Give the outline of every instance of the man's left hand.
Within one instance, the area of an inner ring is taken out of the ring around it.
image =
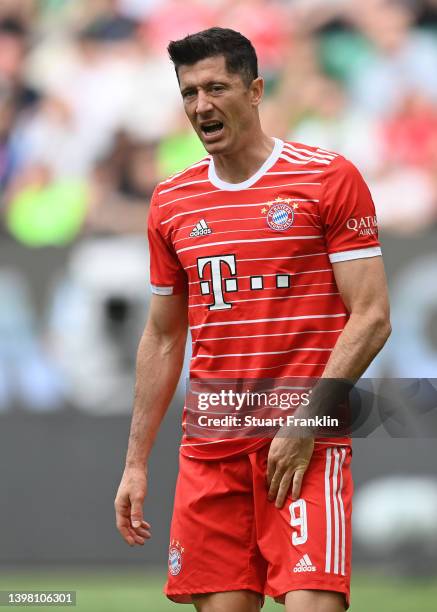
[[[276,499],[275,504],[277,508],[282,508],[291,485],[292,487],[292,499],[295,500],[299,498],[302,485],[303,477],[311,459],[314,447],[314,437],[301,438],[287,437],[282,437],[280,432],[272,441],[269,451],[267,466],[267,484],[269,488],[268,495],[269,502]]]

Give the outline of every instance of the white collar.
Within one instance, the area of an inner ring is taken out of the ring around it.
[[[208,171],[208,177],[210,182],[219,189],[231,191],[236,191],[246,189],[248,188],[258,181],[277,161],[282,150],[283,145],[283,141],[277,138],[273,138],[274,142],[274,146],[272,152],[259,169],[250,177],[244,181],[239,183],[231,183],[224,181],[218,177],[216,172],[213,158],[211,158]]]

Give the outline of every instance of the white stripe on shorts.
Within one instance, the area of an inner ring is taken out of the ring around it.
[[[329,573],[331,570],[331,545],[332,547],[331,517],[330,484],[331,456],[332,450],[329,446],[326,450],[325,484],[325,493],[326,515],[326,553],[325,572]]]
[[[341,527],[341,574],[345,576],[345,554],[346,548],[345,544],[346,534],[345,515],[343,502],[342,498],[343,480],[343,475],[342,470],[346,455],[346,449],[343,448],[339,450],[341,454],[340,467],[340,483],[339,492],[338,496],[340,509]]]
[[[346,535],[346,528],[344,506],[342,497],[343,481],[343,466],[346,456],[346,448],[326,448],[325,485],[326,527],[326,545],[325,572],[345,575]],[[331,477],[332,455],[334,458],[334,464]],[[334,533],[332,533],[332,516],[334,520]]]

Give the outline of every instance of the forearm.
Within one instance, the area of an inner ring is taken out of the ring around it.
[[[137,358],[135,393],[134,406],[126,462],[127,467],[145,467],[159,427],[169,405],[179,379],[184,357],[186,334],[186,330],[175,337],[167,337],[153,333],[146,328],[139,346]]]
[[[356,315],[352,313],[331,354],[321,378],[344,379],[354,382],[361,376],[384,345],[391,332],[390,324],[387,317],[374,314]]]
[[[295,417],[311,417],[333,415],[340,416],[344,403],[353,385],[363,373],[384,345],[390,333],[390,326],[388,318],[370,313],[365,315],[352,315],[338,339],[329,359],[321,378],[312,389],[311,401],[307,407],[298,407]]]

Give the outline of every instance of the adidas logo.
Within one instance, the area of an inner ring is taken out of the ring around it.
[[[309,554],[305,554],[299,561],[293,569],[293,572],[297,573],[300,572],[311,572],[316,571],[316,568],[312,563],[308,555]]]
[[[201,219],[194,227],[189,236],[190,237],[194,237],[205,236],[212,233],[212,231],[205,220]]]

